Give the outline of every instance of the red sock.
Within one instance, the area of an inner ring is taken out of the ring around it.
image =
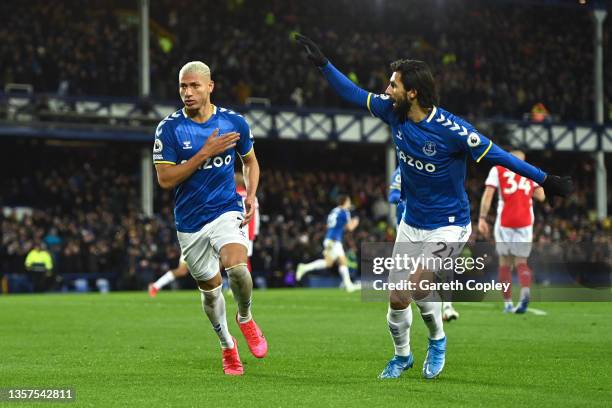
[[[511,294],[512,276],[512,272],[510,266],[500,266],[499,269],[499,281],[503,283],[511,283],[508,287],[508,289],[503,291],[503,296],[504,300],[511,300],[512,296]]]
[[[527,264],[525,263],[521,263],[516,266],[520,285],[522,287],[530,287],[532,278],[532,274],[531,270]]]

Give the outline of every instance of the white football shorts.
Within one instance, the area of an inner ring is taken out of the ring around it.
[[[323,255],[326,257],[330,257],[334,262],[340,257],[345,255],[344,249],[341,241],[337,241],[326,238],[323,242]]]
[[[177,232],[178,238],[182,253],[191,274],[197,281],[206,281],[212,279],[219,271],[219,254],[222,247],[231,243],[237,243],[243,245],[248,251],[249,243],[245,229],[239,227],[244,219],[243,213],[236,211],[231,211],[223,214],[216,219],[205,225],[199,232],[191,233]]]
[[[426,264],[420,263],[425,269],[437,272],[440,268],[440,262],[434,262],[435,259],[453,258],[459,255],[465,244],[468,240],[472,232],[471,224],[464,226],[446,226],[431,230],[420,229],[408,225],[402,220],[398,228],[393,254],[394,258],[398,255],[403,257],[406,256],[411,260],[421,257],[428,262]],[[409,270],[413,267],[414,263],[410,262]],[[401,278],[399,276],[395,276],[393,280]]]
[[[514,256],[528,258],[532,249],[533,233],[533,226],[514,228],[502,227],[497,221],[494,227],[494,233],[496,244],[496,251],[498,255],[505,256],[513,255]]]

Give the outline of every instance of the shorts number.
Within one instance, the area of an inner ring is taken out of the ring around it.
[[[440,258],[446,257],[442,255],[443,252],[447,250],[448,246],[445,242],[438,242],[435,244],[441,248],[437,250],[432,252],[432,254]],[[446,256],[447,258],[451,257],[454,251],[454,247],[451,246],[448,255]]]

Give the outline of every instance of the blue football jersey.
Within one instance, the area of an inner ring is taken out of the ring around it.
[[[332,210],[328,216],[327,221],[327,232],[325,238],[330,239],[336,241],[342,241],[345,227],[351,218],[349,210],[337,207]]]
[[[398,166],[393,173],[391,178],[389,190],[389,203],[396,204],[396,223],[399,224],[402,218],[403,213],[405,208],[405,204],[404,202],[405,198],[402,191],[401,174],[400,167]]]
[[[394,170],[390,181],[389,192],[389,202],[394,204],[398,203],[401,199],[401,174],[399,166]]]
[[[235,147],[205,161],[193,174],[174,189],[175,207],[174,211],[176,227],[179,232],[198,232],[203,226],[229,211],[243,211],[242,199],[236,191],[234,176],[235,150],[242,156],[248,155],[253,150],[253,137],[244,117],[231,110],[214,106],[213,114],[205,123],[197,123],[189,118],[182,109],[170,115],[161,121],[156,129],[153,153],[154,164],[180,164],[185,162],[198,152],[215,129],[219,129],[218,135],[234,131],[241,135]]]
[[[492,146],[492,142],[476,130],[471,124],[439,107],[434,107],[428,117],[417,123],[407,119],[401,121],[393,110],[393,102],[385,95],[369,94],[367,104],[371,113],[391,126],[393,140],[395,144],[401,172],[401,183],[406,195],[405,200],[404,222],[414,227],[429,230],[451,225],[464,226],[470,223],[470,206],[465,188],[466,170],[466,159],[469,154],[476,162],[480,162]]]
[[[470,223],[470,210],[468,198],[464,186],[466,175],[466,159],[469,154],[478,163],[484,158],[492,164],[501,165],[540,184],[546,179],[546,173],[503,150],[477,131],[471,124],[439,107],[434,107],[427,117],[416,123],[405,117],[400,119],[393,110],[393,103],[387,95],[377,95],[367,92],[360,88],[328,62],[320,69],[330,85],[345,100],[368,109],[372,115],[381,119],[391,126],[393,140],[395,144],[401,172],[401,184],[406,206],[403,218],[407,224],[417,228],[430,230],[451,225],[464,226]]]

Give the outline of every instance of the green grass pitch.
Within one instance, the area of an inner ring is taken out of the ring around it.
[[[397,406],[536,407],[612,406],[612,306],[608,303],[542,303],[532,305],[547,312],[547,316],[501,314],[501,303],[456,304],[460,319],[445,326],[448,339],[446,367],[438,379],[427,381],[420,376],[425,352],[427,331],[415,309],[411,338],[416,365],[398,380],[380,380],[376,378],[394,351],[386,325],[386,304],[362,302],[360,296],[336,290],[297,290],[258,291],[254,295],[254,315],[269,341],[269,355],[261,361],[251,356],[233,317],[236,309],[232,298],[227,299],[230,332],[237,338],[246,375],[238,378],[222,375],[219,344],[201,308],[197,291],[162,292],[153,300],[145,293],[124,293],[76,295],[0,296],[0,387],[73,387],[76,391],[75,403],[53,404],[0,402],[9,407],[56,406],[134,407],[138,406],[263,407],[392,407]]]

